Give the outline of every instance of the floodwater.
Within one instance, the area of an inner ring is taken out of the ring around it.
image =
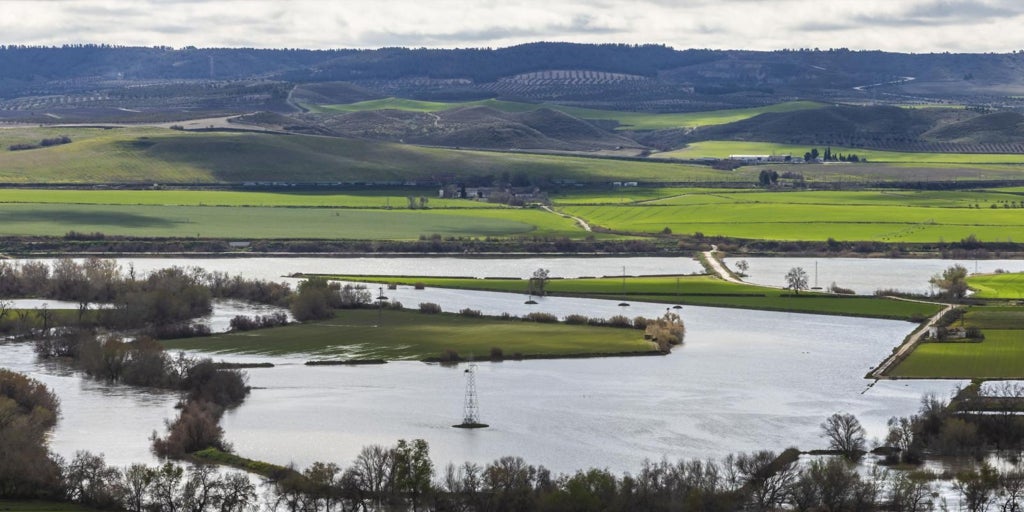
[[[135,258],[116,258],[125,271],[132,264],[138,274],[172,266],[200,267],[210,271],[222,271],[251,278],[280,281],[283,276],[295,273],[323,273],[377,275],[407,275],[449,277],[455,276],[528,278],[538,268],[549,269],[551,277],[571,278],[630,275],[679,274],[704,273],[703,268],[697,260],[684,257],[593,257],[467,258],[441,257],[376,258],[372,257],[338,258],[297,257],[263,258]]]
[[[962,265],[971,273],[990,273],[1000,269],[1013,272],[1024,272],[1024,260],[971,260],[915,259],[839,258],[754,258],[730,257],[725,260],[730,269],[736,272],[736,263],[740,260],[746,260],[749,265],[748,276],[742,279],[752,283],[780,287],[786,286],[785,275],[792,267],[801,267],[807,272],[810,286],[815,286],[815,271],[817,263],[817,285],[826,289],[834,282],[841,287],[853,289],[857,294],[871,294],[880,289],[894,289],[916,293],[930,293],[935,290],[928,284],[931,277],[956,264]]]
[[[636,471],[644,459],[720,457],[732,452],[797,446],[803,449],[824,448],[818,426],[832,412],[843,411],[856,414],[873,437],[884,437],[887,418],[914,412],[924,392],[949,396],[957,381],[882,381],[870,387],[863,377],[909,330],[910,324],[891,321],[688,307],[684,314],[688,329],[686,344],[668,356],[485,363],[478,365],[477,383],[482,420],[492,428],[473,431],[450,428],[461,419],[465,366],[453,368],[409,361],[371,367],[304,367],[300,358],[274,360],[276,368],[249,370],[251,385],[258,387],[243,406],[227,414],[222,424],[239,453],[260,459],[303,466],[319,459],[348,463],[364,444],[390,444],[400,438],[424,438],[430,443],[435,462],[490,461],[504,455],[516,455],[560,472],[587,467],[606,467],[616,471]]]
[[[483,463],[505,455],[514,455],[563,473],[586,467],[605,467],[615,471],[637,471],[644,459],[718,457],[734,452],[799,446],[802,450],[823,447],[818,425],[837,410],[856,414],[873,437],[883,437],[888,417],[914,413],[923,392],[948,397],[959,381],[882,381],[871,386],[862,376],[885,357],[914,326],[908,322],[686,306],[680,311],[688,328],[686,342],[669,356],[481,363],[478,368],[477,381],[482,420],[492,428],[472,431],[450,428],[461,420],[465,369],[411,362],[361,367],[307,367],[301,364],[307,357],[216,356],[238,361],[270,361],[277,367],[247,370],[254,390],[244,405],[226,414],[221,426],[239,454],[276,463],[304,466],[320,459],[348,464],[362,446],[373,443],[389,445],[401,438],[426,438],[437,465],[468,460]],[[176,396],[96,383],[51,364],[37,363],[28,345],[0,345],[0,364],[27,373],[51,386],[65,403],[64,414],[52,440],[55,451],[68,457],[81,448],[105,453],[112,463],[149,462],[148,436],[174,414]],[[478,275],[508,275],[502,260],[410,259],[394,265],[394,259],[368,261],[381,265],[366,271],[331,259],[280,259],[272,260],[134,260],[137,271],[187,263],[266,279],[296,271],[411,274],[476,275],[476,264],[491,269]],[[489,314],[542,310],[563,316],[570,313],[607,317],[616,314],[655,316],[671,305],[635,303],[626,309],[611,301],[545,297],[536,305],[526,305],[524,295],[402,287],[382,292],[412,308],[419,302],[436,302],[449,312],[469,306]],[[619,258],[610,260],[584,259],[551,275],[616,275],[625,264],[629,274],[677,273],[690,260],[670,258],[648,267]],[[538,259],[522,264],[524,277],[547,261]]]
[[[171,419],[176,413],[174,407],[178,400],[178,393],[111,385],[93,380],[58,363],[37,361],[31,343],[0,343],[0,366],[22,373],[45,384],[60,398],[61,415],[50,439],[51,450],[69,460],[80,450],[104,454],[108,463],[121,466],[136,462],[155,463],[156,459],[149,451],[151,433],[156,430],[163,434],[164,418]]]

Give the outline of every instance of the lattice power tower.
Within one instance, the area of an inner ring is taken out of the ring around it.
[[[472,363],[464,372],[466,376],[466,389],[464,401],[464,409],[463,422],[455,427],[460,428],[484,428],[489,426],[480,422],[479,413],[479,406],[476,388],[475,373],[477,365]]]

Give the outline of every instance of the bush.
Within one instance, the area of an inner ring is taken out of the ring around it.
[[[460,316],[471,317],[478,317],[482,316],[481,310],[476,310],[469,308],[465,308],[459,311]]]
[[[447,362],[456,362],[461,361],[461,357],[459,355],[455,350],[450,349],[446,349],[440,354],[439,361],[444,363]]]
[[[646,329],[647,325],[649,324],[650,320],[642,316],[638,316],[633,319],[632,323],[632,327],[636,329]]]
[[[632,323],[629,318],[623,315],[615,315],[607,320],[606,325],[613,327],[622,328],[632,328]]]
[[[588,317],[578,314],[571,314],[566,316],[564,321],[566,324],[577,325],[584,325],[588,323]]]
[[[414,283],[414,289],[417,290],[421,290],[425,289],[425,284],[421,282],[418,282]]]
[[[588,319],[587,324],[593,326],[604,326],[608,325],[606,320],[601,318],[594,317]]]
[[[155,326],[145,331],[147,335],[155,339],[176,339],[211,336],[211,332],[210,327],[204,324],[176,323],[178,324],[161,325]]]
[[[835,282],[832,282],[828,289],[831,293],[845,295],[854,295],[857,293],[852,289],[846,288],[838,286]]]
[[[503,350],[499,347],[492,347],[490,351],[490,359],[493,361],[500,361],[504,359]]]
[[[426,314],[437,314],[442,312],[441,306],[435,303],[426,302],[419,304],[419,312]]]
[[[549,313],[539,312],[532,312],[523,317],[523,321],[529,321],[541,323],[554,323],[558,322],[558,316]]]
[[[985,337],[980,328],[973,326],[965,328],[965,337],[969,339],[976,340],[984,340]]]
[[[229,448],[223,439],[223,429],[217,424],[223,410],[214,403],[190,401],[181,412],[178,418],[168,426],[168,435],[164,438],[158,438],[154,432],[152,440],[153,452],[160,457],[181,459],[187,454],[211,447],[225,451]]]
[[[388,309],[396,310],[400,310],[404,308],[401,302],[397,301],[389,301],[391,302],[387,302],[386,307]]]

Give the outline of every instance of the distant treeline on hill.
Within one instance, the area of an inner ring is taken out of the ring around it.
[[[0,46],[0,67],[4,72],[0,87],[8,88],[18,83],[80,78],[157,79],[239,79],[259,76],[286,80],[312,82],[343,80],[391,80],[404,77],[459,78],[489,83],[501,77],[540,70],[581,69],[654,77],[670,82],[708,82],[715,75],[701,71],[701,65],[724,65],[731,79],[745,79],[740,70],[761,68],[746,79],[763,83],[779,83],[801,76],[818,86],[863,85],[865,79],[876,78],[879,82],[909,75],[921,79],[950,79],[1001,80],[1020,70],[1024,54],[907,54],[867,51],[801,49],[770,52],[698,49],[678,50],[662,45],[588,44],[541,42],[503,48],[439,49],[384,48],[375,50],[338,49],[334,50],[215,48],[124,47],[107,45],[69,45],[60,47]]]

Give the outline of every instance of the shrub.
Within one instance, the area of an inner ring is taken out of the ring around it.
[[[503,350],[499,347],[492,347],[490,351],[490,359],[493,361],[500,361],[504,359]]]
[[[553,323],[558,322],[558,316],[549,313],[539,312],[532,312],[523,317],[523,321],[529,321],[541,323]]]
[[[478,317],[482,316],[481,310],[476,310],[469,308],[465,308],[459,311],[460,315],[468,317]]]
[[[593,318],[589,318],[587,322],[588,325],[595,326],[603,326],[607,325],[607,321],[604,319],[595,317]]]
[[[976,340],[984,340],[985,337],[980,328],[973,326],[965,328],[965,337],[969,339]]]
[[[588,323],[588,317],[578,314],[571,314],[566,316],[564,321],[566,324],[577,325],[584,325]]]
[[[421,282],[418,282],[414,283],[414,289],[417,290],[421,290],[425,289],[425,284]]]
[[[649,324],[650,320],[642,316],[638,316],[633,319],[632,323],[632,327],[636,329],[646,329],[647,325]]]
[[[441,306],[435,303],[426,302],[419,304],[419,312],[426,314],[437,314],[442,312]]]
[[[449,349],[445,349],[441,354],[439,358],[439,362],[456,362],[461,361],[461,357],[459,355],[455,350]]]
[[[397,301],[391,301],[386,303],[386,308],[394,310],[399,310],[403,309],[403,305],[401,302]]]
[[[831,293],[845,295],[854,295],[857,293],[853,289],[841,287],[834,282],[832,282],[828,289]]]
[[[631,328],[632,324],[629,318],[623,315],[615,315],[607,320],[607,325],[612,327],[625,328]]]

